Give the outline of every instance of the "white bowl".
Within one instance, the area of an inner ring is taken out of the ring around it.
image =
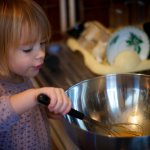
[[[107,59],[110,64],[113,64],[116,56],[121,52],[127,50],[132,50],[136,52],[139,56],[141,60],[144,60],[148,58],[149,52],[150,50],[149,41],[148,37],[144,31],[138,28],[130,26],[128,26],[123,28],[122,28],[118,30],[113,34],[112,35],[109,40],[106,47],[106,53]]]

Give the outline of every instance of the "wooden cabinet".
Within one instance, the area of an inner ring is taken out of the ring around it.
[[[108,26],[109,24],[109,1],[111,0],[74,0],[75,6],[75,23],[79,23],[81,22],[95,20],[102,22],[105,26]],[[42,6],[48,17],[52,26],[52,40],[59,40],[61,37],[61,30],[60,5],[60,0],[36,0],[37,4],[38,3]],[[68,16],[70,12],[69,11],[69,2],[70,1],[66,0],[66,11],[67,15],[65,16],[68,18],[63,18],[67,21],[67,29],[71,28],[70,27],[68,22],[69,18]]]
[[[51,23],[52,29],[52,41],[55,40],[60,40],[63,34],[62,29],[62,20],[65,22],[66,26],[66,30],[73,27],[69,25],[70,15],[71,9],[69,4],[74,1],[75,18],[74,25],[81,22],[90,21],[96,20],[100,22],[105,26],[111,28],[115,28],[121,25],[135,24],[140,22],[149,21],[150,15],[150,4],[149,0],[36,0],[43,8],[45,11]],[[61,2],[65,2],[65,7],[64,9],[66,14],[64,19],[63,17],[62,19],[61,12],[60,2]]]
[[[103,25],[108,26],[109,26],[109,14],[110,0],[82,0],[83,10],[82,8],[83,13],[82,11],[83,15],[83,20],[86,21],[92,20],[96,20],[102,23]]]
[[[36,0],[37,3],[40,4],[41,7],[43,8],[47,15],[50,21],[52,30],[52,40],[57,40],[60,38],[57,38],[61,35],[59,35],[60,31],[60,14],[59,9],[60,11],[59,4],[59,0]]]
[[[110,13],[109,17],[110,19],[109,26],[113,28],[116,28],[120,26],[129,25],[136,25],[141,24],[145,22],[150,21],[150,12],[149,10],[150,6],[150,2],[147,0],[111,0],[110,7]]]

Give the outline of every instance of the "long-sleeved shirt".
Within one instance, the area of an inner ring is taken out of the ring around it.
[[[21,115],[19,115],[14,111],[12,106],[11,105],[9,97],[10,95],[18,93],[27,89],[32,88],[32,84],[31,84],[30,80],[27,80],[22,83],[18,83],[18,84],[0,80],[0,150],[50,150],[51,147],[50,142],[50,134],[48,124],[48,118],[47,120],[45,109],[38,105],[31,109]]]

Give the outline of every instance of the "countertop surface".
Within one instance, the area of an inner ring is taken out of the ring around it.
[[[39,74],[35,79],[37,85],[41,87],[44,86],[51,86],[63,88],[65,90],[66,90],[73,85],[82,81],[88,79],[95,77],[100,76],[91,72],[84,64],[82,55],[78,52],[73,52],[69,50],[67,46],[63,44],[57,44],[57,50],[53,51],[49,50],[46,56],[45,62],[43,67]],[[77,146],[73,143],[66,133],[64,129],[64,127],[61,121],[62,120],[54,120],[50,119],[50,127],[52,135],[52,139],[54,147],[54,150],[60,150],[58,149],[65,150],[69,150],[73,148],[76,150],[79,150]],[[150,75],[150,70],[146,70],[148,71],[137,72],[140,73]],[[63,139],[62,137],[63,134]]]
[[[90,70],[88,70],[84,64],[82,55],[79,53],[75,53],[70,50],[63,44],[59,44],[58,47],[57,52],[49,51],[48,52],[46,56],[45,62],[43,67],[39,74],[35,79],[37,85],[41,87],[44,86],[49,86],[60,87],[66,90],[73,85],[83,80],[84,80],[95,77],[98,75],[92,73]],[[67,134],[64,129],[64,126],[61,120],[56,120],[50,119],[50,126],[52,141],[53,149],[56,150],[68,150],[72,149],[79,150],[79,149],[73,142]]]
[[[42,86],[51,86],[60,87],[66,90],[71,86],[83,80],[89,79],[94,77],[98,76],[90,71],[84,64],[82,55],[78,52],[72,52],[72,51],[68,49],[68,47],[62,44],[59,44],[59,49],[57,52],[53,52],[49,51],[46,56],[44,65],[38,76],[36,78],[37,82]]]
[[[60,87],[66,90],[73,85],[81,81],[95,77],[100,76],[91,72],[84,64],[82,55],[78,52],[72,52],[65,44],[60,43],[54,45],[57,46],[57,51],[49,50],[46,56],[45,62],[43,67],[39,74],[36,78],[37,81],[40,86],[51,86]],[[150,75],[150,70],[146,70],[148,71],[136,72],[139,73],[146,74]]]

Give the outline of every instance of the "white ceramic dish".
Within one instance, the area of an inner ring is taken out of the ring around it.
[[[146,70],[150,70],[150,59],[142,60],[139,58],[137,53],[133,51],[124,51],[117,55],[113,65],[103,62],[104,63],[99,63],[93,56],[92,54],[88,52],[85,48],[81,47],[79,43],[76,39],[72,38],[69,38],[67,41],[67,45],[69,48],[69,49],[73,51],[73,52],[78,51],[83,55],[85,65],[90,69],[89,70],[96,74],[104,74],[121,73],[137,72]]]
[[[106,48],[106,53],[107,59],[110,64],[113,64],[117,55],[121,52],[127,50],[132,50],[136,52],[139,56],[141,60],[143,60],[147,59],[150,51],[149,41],[148,37],[144,31],[138,28],[130,26],[125,27],[118,30],[113,34],[112,35],[108,41]]]

